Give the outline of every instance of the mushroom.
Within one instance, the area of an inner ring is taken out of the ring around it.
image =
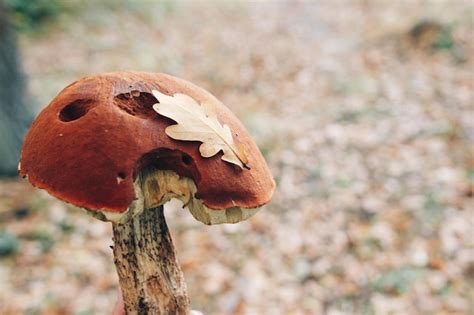
[[[189,306],[185,283],[163,213],[163,205],[172,198],[180,199],[195,218],[205,224],[237,223],[254,215],[262,205],[269,201],[275,188],[275,183],[261,153],[243,126],[230,110],[208,92],[186,81],[164,74],[133,72],[114,72],[83,78],[64,88],[37,117],[27,135],[23,146],[19,168],[20,175],[27,178],[31,184],[64,201],[84,209],[98,219],[113,222],[113,253],[127,314],[187,314]],[[245,149],[248,164],[242,168],[221,159],[222,151],[211,157],[200,156],[199,142],[175,140],[166,134],[165,129],[176,122],[159,114],[152,107],[159,102],[151,93],[155,90],[164,95],[184,94],[200,104],[211,104],[214,108],[218,121],[229,126],[235,141]]]

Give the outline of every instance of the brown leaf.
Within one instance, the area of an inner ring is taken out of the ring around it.
[[[160,114],[177,122],[177,124],[167,127],[165,131],[167,135],[176,140],[191,141],[198,141],[202,142],[199,148],[200,154],[204,157],[211,157],[221,151],[223,152],[222,160],[232,163],[241,167],[247,167],[247,155],[241,146],[235,144],[230,128],[226,125],[221,125],[217,118],[215,110],[210,103],[204,103],[200,106],[195,100],[187,95],[179,93],[169,96],[162,93],[154,89],[152,92],[159,102],[153,106],[154,110]]]

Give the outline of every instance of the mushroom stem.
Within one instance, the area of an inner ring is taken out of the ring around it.
[[[113,251],[120,284],[122,290],[126,314],[189,314],[189,301],[186,290],[186,286],[182,272],[178,263],[170,234],[164,216],[163,205],[155,208],[145,210],[124,223],[113,223],[114,241],[115,245]]]

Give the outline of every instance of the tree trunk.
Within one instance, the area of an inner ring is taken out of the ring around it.
[[[125,306],[126,314],[188,314],[188,300],[184,278],[176,258],[175,252],[163,212],[163,205],[156,208],[147,209],[124,224],[113,223],[115,264],[117,268]]]
[[[9,176],[17,174],[17,167],[23,138],[32,120],[31,108],[28,108],[28,97],[26,91],[26,85],[22,73],[16,45],[15,37],[9,24],[7,12],[2,0],[0,0],[0,176]]]

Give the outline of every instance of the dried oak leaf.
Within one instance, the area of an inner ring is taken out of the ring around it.
[[[211,157],[221,151],[223,152],[222,160],[235,164],[243,168],[247,168],[248,160],[243,147],[235,144],[230,128],[226,124],[222,125],[218,120],[214,109],[210,103],[205,102],[200,105],[192,98],[186,94],[177,93],[172,96],[166,95],[154,89],[152,93],[159,102],[153,105],[153,109],[158,113],[175,121],[177,124],[168,127],[164,130],[168,136],[176,140],[191,141],[199,141],[203,143],[199,146],[200,155],[206,158]]]

